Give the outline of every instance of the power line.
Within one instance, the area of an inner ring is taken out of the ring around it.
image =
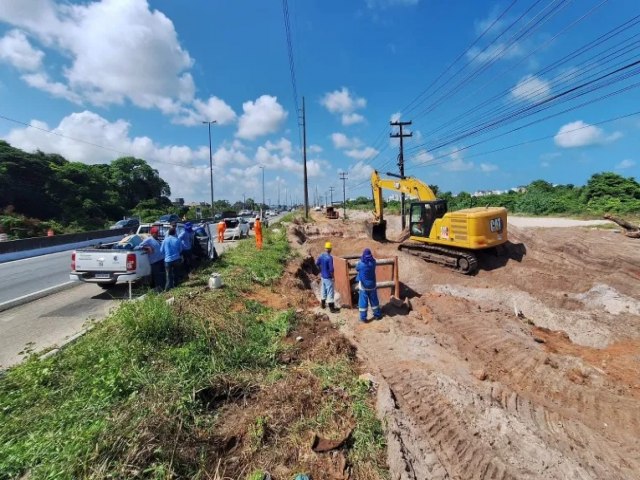
[[[637,68],[628,72],[624,72],[640,64],[640,59],[632,62],[600,76],[592,80],[584,82],[578,85],[574,86],[554,95],[549,96],[528,106],[502,116],[493,118],[486,120],[483,124],[471,126],[464,132],[440,142],[428,148],[431,151],[439,149],[457,142],[465,138],[481,135],[489,131],[540,112],[547,109],[577,98],[635,76],[640,72]],[[606,79],[616,74],[621,74],[610,80]],[[605,79],[607,82],[600,82]]]
[[[559,134],[553,134],[525,141],[488,151],[475,153],[467,156],[464,158],[474,158],[500,152],[514,148],[523,146],[554,138]],[[640,111],[636,111],[631,113],[588,124],[568,130],[563,131],[561,135],[564,135],[585,129],[613,122],[619,120],[635,116],[640,115]],[[451,154],[458,153],[469,148],[470,147],[464,147],[445,154],[440,155],[420,164],[414,164],[412,168],[424,168],[447,163],[449,160],[438,162],[438,160],[449,158]]]
[[[497,16],[489,26],[485,28],[482,32],[472,43],[468,45],[466,49],[457,56],[454,61],[449,64],[430,84],[404,107],[401,111],[406,114],[408,114],[416,108],[411,106],[415,103],[431,89],[458,61],[462,58],[487,34],[511,9],[517,2],[519,0],[513,0],[511,4]],[[467,62],[457,73],[463,70],[471,63]]]
[[[609,0],[602,0],[600,3],[565,27],[560,31],[546,41],[540,44],[526,55],[516,62],[492,77],[483,84],[479,88],[465,96],[460,98],[456,101],[454,103],[458,104],[469,98],[475,98],[479,93],[483,92],[485,88],[508,73],[528,59],[535,53],[551,44],[554,41],[561,35],[565,33],[589,16],[601,6]],[[502,96],[505,92],[501,93],[484,102],[483,105]],[[545,69],[530,75],[535,76],[543,75]],[[465,118],[464,113],[457,118]],[[508,89],[505,93],[509,93],[512,89]]]
[[[428,106],[415,115],[417,119],[431,112],[462,89],[466,85],[475,78],[485,71],[499,59],[505,56],[514,46],[532,33],[538,28],[554,14],[558,12],[559,7],[566,5],[567,0],[551,0],[551,2],[526,23],[522,28],[510,37],[507,41],[498,51],[491,53],[486,61],[480,60],[480,64],[476,69],[465,76],[451,88],[434,101]],[[512,22],[495,38],[482,50],[478,52],[467,64],[472,64],[504,35],[513,27],[529,14],[542,0],[537,0],[516,19]],[[563,2],[558,5],[554,6],[550,12],[544,14],[541,19],[535,19],[550,6],[558,2]],[[445,83],[429,97],[432,97],[445,86],[449,86],[455,75]]]
[[[490,112],[479,113],[477,117],[470,120],[470,116],[481,111],[484,106],[490,107],[490,103],[511,94],[512,88],[506,89],[475,106],[468,109],[442,125],[428,132],[426,136],[430,138],[436,133],[460,120],[464,120],[468,125],[479,119],[486,119],[488,113],[495,114],[507,110],[515,105],[529,102],[537,97],[546,95],[546,90],[550,90],[569,80],[574,80],[584,73],[589,72],[594,76],[591,69],[592,65],[602,66],[629,52],[629,48],[635,46],[638,42],[633,42],[628,45],[623,45],[633,40],[639,33],[626,39],[583,61],[577,65],[569,72],[564,72],[551,79],[524,99],[511,101],[497,109],[491,108]],[[631,27],[625,22],[597,39],[567,55],[559,60],[531,75],[531,77],[538,77],[566,63],[589,50],[587,46],[595,47],[623,32]],[[636,16],[635,23],[640,22],[640,16]],[[604,35],[609,37],[603,39]],[[615,50],[616,46],[621,48]],[[422,147],[418,146],[413,149]]]

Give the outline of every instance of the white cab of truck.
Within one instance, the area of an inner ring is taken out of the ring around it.
[[[143,250],[134,250],[144,239],[146,235],[128,235],[118,242],[104,245],[94,248],[79,249],[72,252],[70,280],[97,284],[103,288],[110,288],[118,284],[150,279],[151,269],[148,253]]]

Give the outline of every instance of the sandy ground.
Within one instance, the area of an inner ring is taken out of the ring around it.
[[[540,217],[524,217],[512,216],[508,218],[509,224],[521,228],[533,227],[546,228],[582,227],[586,227],[602,225],[615,225],[614,223],[608,220],[583,220],[564,218]]]
[[[403,294],[411,299],[412,311],[385,305],[383,321],[362,324],[357,321],[357,311],[345,309],[333,316],[380,383],[379,407],[388,429],[389,462],[394,479],[640,479],[640,252],[640,242],[612,231],[573,227],[525,228],[510,220],[510,252],[520,252],[509,257],[487,256],[481,259],[479,273],[466,277],[398,251],[396,242],[376,243],[366,237],[362,220],[369,216],[353,211],[348,222],[317,218],[318,224],[298,227],[298,233],[290,238],[303,255],[319,255],[326,240],[333,241],[335,255],[360,253],[364,247],[371,247],[377,257],[398,255]],[[398,217],[389,220],[389,237],[400,236]],[[564,225],[567,219],[558,219],[557,225]]]

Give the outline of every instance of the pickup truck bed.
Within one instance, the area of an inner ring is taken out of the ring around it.
[[[115,244],[98,248],[89,248],[77,250],[72,253],[72,261],[70,277],[71,280],[97,284],[105,288],[124,283],[147,279],[151,276],[151,268],[147,253],[142,250],[133,250],[133,247],[142,242],[142,237],[138,235],[132,235]]]

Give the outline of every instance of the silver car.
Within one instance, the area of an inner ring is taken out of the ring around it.
[[[240,239],[244,237],[248,237],[250,228],[249,224],[244,218],[240,217],[234,218],[228,218],[224,220],[226,225],[226,229],[224,233],[224,239]]]

